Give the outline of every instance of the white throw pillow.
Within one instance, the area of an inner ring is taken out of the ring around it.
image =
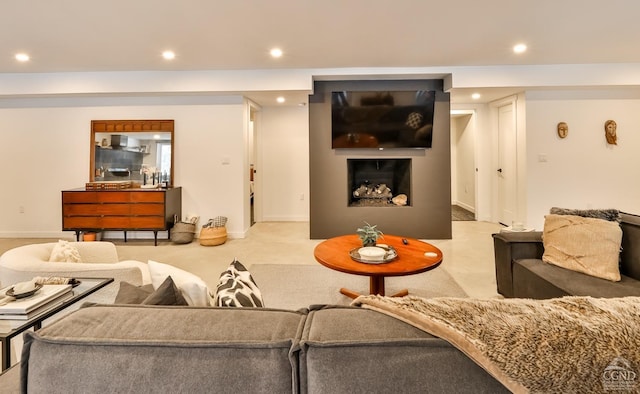
[[[54,246],[51,253],[49,260],[51,262],[64,262],[83,263],[79,252],[77,248],[69,242],[64,240],[59,240]]]
[[[175,284],[180,290],[185,299],[190,306],[210,306],[210,299],[208,287],[204,281],[199,277],[191,273],[170,265],[149,260],[148,263],[151,280],[154,289],[157,289],[170,275]]]

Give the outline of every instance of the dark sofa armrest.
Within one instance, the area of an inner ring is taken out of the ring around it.
[[[512,265],[514,261],[521,259],[541,259],[544,251],[542,240],[542,232],[500,232],[492,235],[494,240],[495,265],[496,273],[497,292],[506,297],[514,297],[512,275]]]

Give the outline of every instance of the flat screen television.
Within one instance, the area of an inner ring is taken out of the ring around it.
[[[350,148],[368,148],[383,149],[406,148],[432,148],[432,139],[435,97],[435,91],[417,90],[419,91],[344,91],[332,92],[331,113],[332,111],[332,149]]]

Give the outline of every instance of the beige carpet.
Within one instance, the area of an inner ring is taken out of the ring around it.
[[[249,267],[253,277],[261,290],[266,307],[290,309],[297,309],[314,304],[330,304],[349,305],[352,300],[338,292],[343,287],[368,295],[369,285],[369,278],[365,276],[352,275],[332,270],[320,265],[255,264]],[[410,276],[385,278],[387,295],[391,295],[403,289],[408,289],[411,295],[429,298],[446,296],[451,297],[467,297],[466,293],[445,270],[439,267],[427,272]]]
[[[159,240],[158,246],[153,246],[153,239],[139,240],[131,239],[126,243],[119,239],[111,239],[116,245],[120,259],[132,259],[145,262],[150,259],[173,265],[198,275],[210,286],[215,286],[221,273],[236,258],[248,267],[264,264],[309,265],[331,272],[317,263],[313,256],[313,250],[321,240],[309,240],[309,222],[261,222],[251,227],[245,239],[229,239],[224,245],[209,247],[202,246],[196,241],[183,245],[175,245],[165,240]],[[453,240],[433,240],[429,241],[442,250],[444,257],[443,263],[432,272],[444,271],[452,276],[460,287],[471,297],[482,298],[492,298],[497,296],[496,291],[493,244],[491,234],[499,231],[502,226],[497,224],[478,221],[454,221],[453,226]],[[7,250],[21,245],[46,242],[54,242],[58,239],[21,239],[0,238],[0,254]],[[363,290],[367,288],[366,279],[353,276],[353,280],[364,280]],[[277,283],[287,280],[286,273]],[[68,240],[72,240],[74,234],[69,234]]]

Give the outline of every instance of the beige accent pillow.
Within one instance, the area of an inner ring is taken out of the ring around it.
[[[78,250],[74,245],[67,241],[59,240],[57,244],[53,248],[49,260],[51,262],[65,262],[82,263],[82,259]]]
[[[550,214],[545,217],[543,235],[544,253],[542,258],[544,262],[582,273],[616,282],[621,279],[619,269],[619,256],[622,238],[622,231],[618,223],[604,220],[570,215],[560,215]]]

